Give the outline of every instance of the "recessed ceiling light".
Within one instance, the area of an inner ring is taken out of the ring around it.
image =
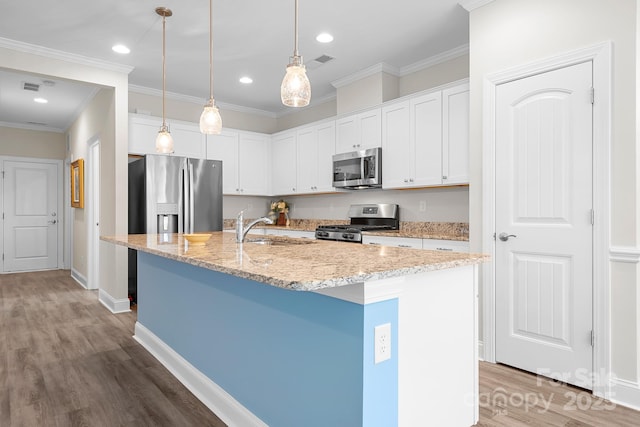
[[[45,104],[48,103],[48,100],[44,98],[38,97],[39,98],[34,98],[34,101],[37,103]]]
[[[112,47],[112,50],[117,53],[124,54],[128,54],[130,53],[130,49],[126,46],[121,44],[117,44]]]
[[[317,41],[321,43],[329,43],[333,41],[333,37],[331,34],[327,33],[320,33],[316,38]]]
[[[240,78],[239,81],[244,84],[251,84],[253,82],[252,78],[251,78],[247,76],[244,76]]]

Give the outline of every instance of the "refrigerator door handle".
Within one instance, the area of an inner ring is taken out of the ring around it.
[[[183,219],[184,225],[183,233],[187,234],[191,232],[191,227],[189,221],[190,217],[189,206],[189,187],[188,170],[188,166],[186,160],[186,158],[182,168],[182,175],[183,187],[182,185],[183,193],[183,199],[182,208],[184,213]]]
[[[188,164],[189,182],[189,224],[190,228],[189,229],[190,233],[194,233],[195,221],[195,211],[194,188],[194,183],[193,164],[187,160]]]

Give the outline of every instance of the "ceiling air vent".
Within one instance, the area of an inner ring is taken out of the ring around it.
[[[334,59],[334,58],[328,55],[324,54],[314,59],[313,61],[316,61],[322,64],[324,64]]]
[[[24,90],[38,92],[39,90],[40,85],[38,84],[26,82],[23,83],[23,88]]]
[[[325,54],[322,55],[316,58],[305,64],[306,68],[311,69],[315,69],[328,62],[334,59],[336,59],[335,58]]]

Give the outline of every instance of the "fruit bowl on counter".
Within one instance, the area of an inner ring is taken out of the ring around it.
[[[186,240],[192,245],[204,245],[207,240],[211,237],[211,233],[195,233],[193,234],[185,234],[183,235]]]

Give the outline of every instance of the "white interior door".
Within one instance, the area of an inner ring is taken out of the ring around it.
[[[586,62],[500,85],[496,88],[496,204],[495,208],[496,232],[496,361],[592,389],[592,342],[593,233],[592,100],[592,62]]]
[[[4,272],[15,272],[58,268],[58,258],[59,221],[58,214],[58,163],[51,163],[5,160],[3,164],[4,176],[3,188],[4,198]]]

